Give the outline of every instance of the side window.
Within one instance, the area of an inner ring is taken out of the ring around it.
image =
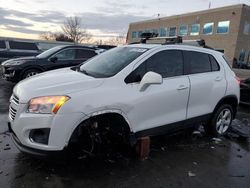
[[[21,50],[39,50],[36,44],[35,43],[27,42],[11,41],[9,41],[10,49]]]
[[[183,51],[184,53],[184,58],[186,63],[189,63],[189,74],[202,73],[206,72],[210,72],[211,71],[211,67],[210,60],[208,54],[198,52],[190,51]]]
[[[147,60],[146,59],[147,72],[150,71],[152,71],[161,74],[163,78],[176,76],[183,75],[183,63],[182,52],[178,50],[164,50],[166,51],[162,51],[152,56]]]
[[[75,49],[65,49],[67,50],[63,50],[55,55],[56,58],[57,56],[58,60],[74,60],[75,58]]]
[[[176,76],[183,75],[183,59],[182,52],[178,50],[167,50],[156,53],[144,62],[125,78],[125,83],[131,83],[140,82],[145,73],[151,71],[155,72],[162,75],[163,78]]]
[[[84,49],[77,49],[76,52],[76,59],[86,59],[87,57],[87,59],[96,56],[94,55],[98,55],[94,52],[96,51]]]
[[[0,44],[0,49],[6,49],[6,45],[4,40],[3,42],[1,39]]]
[[[146,72],[146,66],[145,62],[144,62],[131,73],[126,77],[125,82],[125,83],[129,84],[127,83],[133,83],[140,82],[142,78]]]
[[[219,71],[220,69],[219,65],[215,58],[211,55],[209,55],[210,60],[211,64],[212,71]]]

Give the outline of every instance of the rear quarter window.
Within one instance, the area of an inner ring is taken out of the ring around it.
[[[35,43],[27,42],[11,41],[9,41],[9,43],[10,49],[21,50],[39,50],[36,44]]]
[[[211,64],[211,67],[212,71],[219,71],[220,69],[220,67],[216,59],[211,55],[209,55],[210,60]]]

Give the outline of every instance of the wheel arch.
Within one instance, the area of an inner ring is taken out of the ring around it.
[[[118,118],[121,122],[121,124],[119,125],[126,126],[126,128],[129,132],[131,138],[135,137],[133,136],[135,135],[133,130],[126,115],[120,110],[102,110],[104,111],[100,111],[89,114],[78,121],[78,123],[74,126],[69,134],[67,142],[69,144],[71,140],[78,128],[85,124],[84,123],[88,121],[92,121],[101,117],[108,116],[111,118],[113,117]]]
[[[213,112],[214,114],[218,108],[222,105],[224,104],[228,104],[232,106],[233,112],[233,118],[235,118],[237,111],[238,103],[239,103],[238,99],[236,95],[230,95],[223,97],[217,104],[214,109]]]
[[[24,75],[25,72],[29,70],[35,69],[36,70],[40,70],[38,71],[44,72],[45,71],[42,67],[38,66],[28,66],[26,67],[22,70],[22,71],[20,75],[20,79],[22,79]]]

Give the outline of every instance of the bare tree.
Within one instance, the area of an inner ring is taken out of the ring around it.
[[[105,44],[114,45],[122,45],[126,43],[126,38],[124,34],[121,34],[115,37],[113,37],[106,41]]]
[[[55,34],[55,40],[58,41],[71,42],[75,42],[73,40],[64,34],[62,33],[57,33],[59,34]]]
[[[48,31],[46,32],[42,32],[39,37],[40,39],[45,40],[55,40],[55,33],[51,32],[52,31]]]
[[[81,19],[79,17],[75,16],[76,17],[69,17],[64,23],[61,28],[66,36],[67,36],[75,42],[78,43],[82,42],[82,41],[87,39],[90,40],[91,36],[85,29],[82,29],[81,24]]]

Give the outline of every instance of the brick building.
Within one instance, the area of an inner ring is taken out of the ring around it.
[[[205,39],[207,45],[224,52],[228,59],[232,62],[234,58],[249,61],[250,51],[250,7],[244,4],[240,4],[231,6],[206,10],[202,11],[166,17],[138,22],[132,23],[129,25],[128,38],[128,43],[132,42],[136,42],[141,41],[139,37],[141,33],[146,32],[153,32],[158,33],[160,37],[169,36],[181,36],[185,39],[189,40],[200,39]]]

